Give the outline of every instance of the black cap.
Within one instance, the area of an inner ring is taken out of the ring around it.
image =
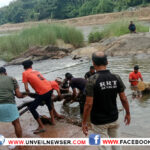
[[[74,76],[70,73],[66,73],[65,76],[67,80],[71,80],[73,77]]]
[[[138,70],[139,68],[138,64],[137,66],[136,64],[134,67],[134,70]]]
[[[0,73],[6,73],[6,69],[4,67],[0,67]]]
[[[33,64],[34,63],[30,60],[26,60],[28,61],[25,61],[21,64],[23,65],[25,69],[31,68]]]

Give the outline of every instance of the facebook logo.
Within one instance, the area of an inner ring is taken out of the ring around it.
[[[100,145],[100,135],[98,134],[90,134],[89,139],[89,144],[92,145]]]

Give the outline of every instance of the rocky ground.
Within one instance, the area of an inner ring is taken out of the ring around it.
[[[103,40],[97,43],[90,44],[86,47],[78,49],[72,52],[72,55],[89,56],[91,56],[92,53],[96,51],[103,51],[109,56],[131,56],[143,54],[149,55],[150,53],[150,33],[136,33],[134,34],[128,34],[118,37],[114,37],[106,39]]]
[[[50,58],[53,59],[57,59],[61,58],[65,56],[72,55],[72,59],[76,59],[87,56],[90,57],[93,52],[99,51],[103,51],[109,56],[126,56],[145,55],[150,55],[150,33],[136,33],[134,34],[128,34],[118,37],[113,37],[106,39],[101,40],[100,42],[89,44],[86,46],[82,48],[76,49],[72,46],[71,45],[63,46],[51,46],[51,45],[43,47],[36,46],[31,48],[17,57],[15,59],[8,63],[8,65],[12,65],[21,64],[23,61],[31,59],[34,60],[41,60]]]

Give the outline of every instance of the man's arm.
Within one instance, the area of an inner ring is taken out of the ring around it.
[[[28,83],[26,83],[28,82],[24,83],[24,86],[27,93],[30,93],[29,86],[28,88]]]
[[[142,82],[143,80],[143,78],[140,72],[140,78]]]
[[[27,95],[21,93],[19,89],[19,87],[15,89],[15,96],[18,98],[23,98]]]
[[[130,117],[130,113],[128,101],[126,96],[124,92],[120,92],[122,93],[119,93],[120,99],[123,106],[126,112],[125,118],[124,121],[126,125],[129,125],[130,123],[131,118]]]
[[[61,94],[59,89],[57,90],[56,91],[59,97],[61,97]]]
[[[83,133],[87,136],[88,135],[88,131],[87,120],[90,114],[93,104],[93,97],[91,97],[87,96],[86,99],[86,101],[84,107],[83,119],[82,124],[82,129]]]
[[[56,91],[58,95],[58,100],[61,100],[62,99],[62,95],[60,91],[60,89],[57,89]]]
[[[77,96],[77,92],[76,88],[71,89],[73,90],[73,98],[74,100]]]
[[[129,82],[138,81],[137,79],[133,79],[129,78]]]
[[[140,77],[141,81],[143,81],[143,77],[142,76]]]

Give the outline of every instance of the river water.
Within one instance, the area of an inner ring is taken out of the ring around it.
[[[149,117],[150,111],[150,95],[144,96],[143,98],[139,99],[132,99],[131,93],[130,86],[128,82],[128,78],[129,72],[131,72],[133,67],[136,63],[140,65],[140,70],[142,73],[145,82],[150,82],[150,77],[149,79],[150,73],[150,56],[140,55],[142,56],[132,57],[127,58],[125,57],[110,57],[108,58],[109,62],[108,67],[113,73],[116,73],[120,75],[124,82],[126,86],[126,95],[128,96],[128,100],[130,105],[131,115],[131,122],[130,126],[125,126],[123,122],[124,118],[124,111],[120,112],[121,132],[123,134],[131,136],[144,137],[149,137],[150,133],[150,126],[149,128],[150,121]],[[57,77],[62,77],[63,79],[66,72],[70,72],[76,77],[84,77],[85,72],[88,71],[90,64],[91,66],[91,61],[88,59],[84,58],[81,60],[73,60],[69,57],[65,57],[65,58],[57,60],[49,60],[51,59],[36,62],[34,63],[33,68],[41,72],[44,76],[46,78],[49,80],[53,80]],[[55,106],[58,112],[65,114],[67,116],[72,117],[70,118],[80,119],[78,103],[71,104],[69,105],[65,108],[62,106],[62,102],[56,102]],[[6,67],[8,74],[9,75],[15,77],[18,81],[22,92],[23,91],[24,91],[23,85],[21,80],[22,76],[23,69],[21,65],[16,65],[18,66],[10,66]],[[47,109],[40,107],[39,110],[42,114],[47,114]],[[22,100],[17,100],[17,104],[19,104],[30,99],[31,98],[26,98]],[[122,107],[118,98],[118,107],[122,109]],[[4,64],[4,62],[0,62],[0,66]]]
[[[138,55],[140,56],[125,58],[127,57],[110,57],[108,58],[109,62],[108,67],[113,73],[116,73],[120,75],[124,82],[126,86],[126,95],[127,95],[130,106],[131,116],[131,122],[130,126],[125,126],[123,122],[124,120],[124,111],[120,112],[120,116],[121,130],[122,135],[128,135],[131,137],[149,137],[150,133],[150,126],[149,128],[150,121],[149,117],[150,111],[150,95],[147,95],[140,99],[132,99],[130,87],[128,80],[128,76],[131,71],[132,71],[133,67],[136,63],[140,65],[140,70],[142,73],[145,82],[150,82],[150,60],[150,56],[142,55]],[[65,58],[57,60],[49,60],[51,59],[36,62],[34,63],[33,68],[41,72],[44,76],[46,78],[49,80],[53,80],[57,77],[62,77],[63,79],[66,72],[70,72],[76,77],[84,77],[84,74],[89,70],[89,66],[92,65],[91,60],[84,58],[81,60],[73,60],[69,57],[65,57]],[[70,117],[71,118],[78,119],[80,120],[81,116],[80,118],[78,103],[71,104],[65,107],[62,106],[62,102],[56,102],[55,106],[58,112]],[[14,77],[18,80],[20,87],[21,91],[25,91],[21,80],[22,79],[22,75],[23,69],[21,65],[16,65],[18,66],[10,66],[6,67],[8,74],[9,75]],[[86,27],[79,27],[79,29],[83,31],[85,38],[86,36],[85,41],[87,41],[88,34],[93,30],[97,30],[97,29],[101,30],[104,28],[101,26],[88,26]],[[49,115],[47,113],[47,109],[44,108],[46,107],[40,107],[39,110],[41,114]],[[26,98],[22,100],[20,100],[16,99],[18,105],[26,101],[30,100],[30,98]],[[118,98],[118,107],[122,109],[122,107]],[[0,66],[4,65],[5,63],[6,62],[0,61]]]

